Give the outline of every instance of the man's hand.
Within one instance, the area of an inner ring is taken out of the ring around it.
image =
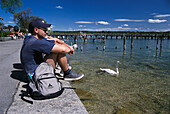
[[[72,46],[69,46],[70,51],[69,54],[69,55],[73,55],[74,54],[74,50]]]
[[[47,39],[52,39],[54,38],[50,36],[46,36]]]
[[[56,43],[63,44],[64,44],[64,41],[57,39],[59,38],[54,38],[50,36],[46,36],[47,39],[50,40],[54,40],[56,45]]]

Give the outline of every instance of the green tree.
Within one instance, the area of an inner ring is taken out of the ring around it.
[[[30,22],[36,19],[42,19],[36,16],[33,16],[32,12],[30,8],[27,8],[25,12],[25,10],[18,12],[20,13],[15,13],[13,16],[13,21],[22,29],[27,29]]]
[[[3,22],[2,22],[0,22],[0,30],[2,26],[3,28],[4,24]],[[0,20],[3,20],[3,17],[0,17]]]
[[[4,25],[4,23],[0,22],[0,31],[1,29]]]
[[[14,27],[10,25],[7,26],[7,28],[10,30],[8,31],[12,30],[10,29]]]
[[[21,8],[23,5],[23,4],[21,0],[0,0],[0,7],[3,11],[4,9],[6,13],[7,12],[14,14],[16,10]]]

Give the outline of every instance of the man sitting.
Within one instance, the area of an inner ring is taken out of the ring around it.
[[[38,19],[33,21],[29,24],[29,31],[32,35],[25,38],[23,44],[21,51],[21,62],[23,65],[26,72],[27,73],[35,74],[34,73],[34,72],[39,65],[43,62],[46,62],[52,65],[53,68],[55,69],[57,63],[59,64],[64,73],[64,80],[78,80],[80,79],[85,75],[81,74],[72,72],[72,70],[68,68],[66,54],[73,55],[74,53],[74,49],[63,41],[56,38],[48,37],[45,40],[47,29],[47,27],[49,27],[52,25],[44,23],[44,21],[40,19]],[[53,42],[49,42],[48,39],[51,39],[55,41]]]

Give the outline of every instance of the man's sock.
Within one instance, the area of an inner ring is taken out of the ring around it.
[[[64,71],[64,75],[68,75],[70,73],[71,69],[66,70],[68,71]]]

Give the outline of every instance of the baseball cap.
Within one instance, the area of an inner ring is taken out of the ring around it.
[[[46,24],[43,20],[39,19],[37,19],[33,21],[29,24],[29,32],[32,33],[35,27],[40,28],[38,27],[45,28],[50,27],[52,25],[50,24]]]

